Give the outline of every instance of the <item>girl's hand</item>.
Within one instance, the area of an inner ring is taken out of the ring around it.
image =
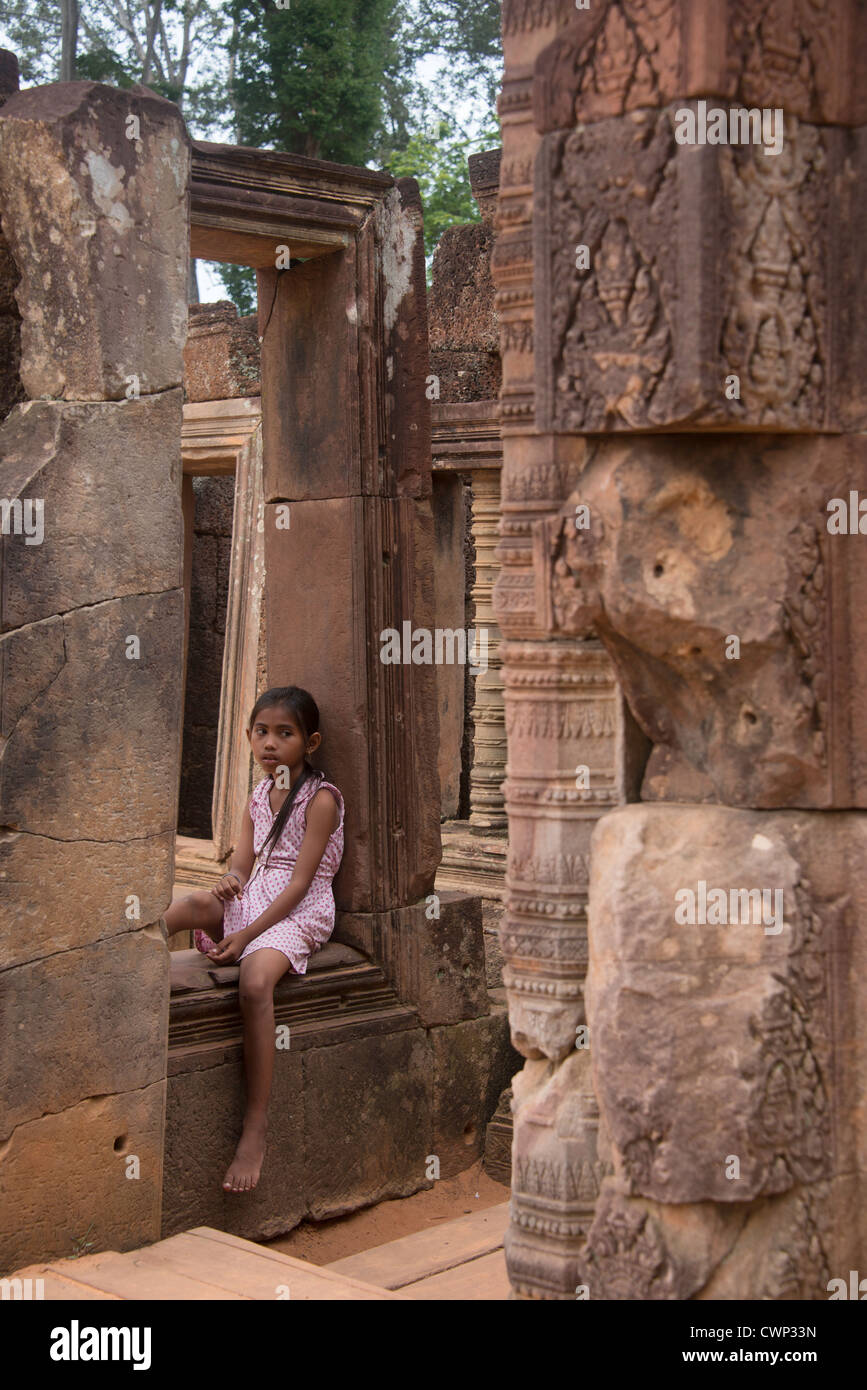
[[[209,959],[221,966],[228,966],[236,964],[248,943],[243,937],[243,933],[238,932],[233,934],[217,945],[213,951],[207,953]]]
[[[222,877],[211,891],[213,895],[222,901],[229,901],[233,898],[241,895],[244,886],[240,880],[240,876],[230,871]]]

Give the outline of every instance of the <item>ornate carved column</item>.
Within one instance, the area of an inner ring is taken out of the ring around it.
[[[532,523],[559,510],[585,465],[584,442],[537,432],[534,361],[533,172],[539,141],[532,119],[534,59],[575,12],[571,4],[506,2],[503,13],[506,68],[500,105],[503,141],[497,244],[492,261],[501,331],[503,464],[500,569],[493,604],[502,629],[508,762],[505,795],[509,826],[506,910],[501,931],[513,1042],[529,1061],[514,1082],[513,1217],[505,1248],[513,1287],[522,1296],[573,1298],[579,1254],[601,1179],[595,1143],[595,1111],[587,1051],[576,1051],[577,1031],[584,1023],[583,989],[587,957],[586,909],[590,836],[600,812],[622,800],[625,712],[609,660],[597,642],[550,641],[536,619]]]
[[[857,0],[599,0],[587,12],[554,0],[506,0],[500,238],[494,256],[503,356],[503,567],[494,600],[504,638],[509,859],[503,943],[514,1041],[529,1061],[514,1082],[513,1214],[506,1254],[517,1293],[570,1299],[583,1283],[592,1299],[827,1298],[827,1279],[864,1263],[864,1234],[847,1216],[864,1148],[853,1047],[861,1047],[862,975],[849,963],[863,948],[858,905],[867,895],[851,846],[863,840],[867,779],[860,757],[864,658],[853,634],[863,560],[856,541],[826,525],[829,500],[867,493],[863,400],[855,385],[865,349],[864,242],[857,236],[867,175],[866,105],[855,80],[867,37]],[[703,887],[763,898],[773,883],[783,900],[778,922],[675,918],[680,893]],[[717,103],[728,131],[732,109],[776,118],[779,148],[766,152],[757,138],[679,139]],[[653,749],[641,790],[646,805],[630,805],[642,759],[613,671]]]
[[[501,635],[494,616],[492,604],[494,583],[499,570],[496,554],[499,537],[500,507],[500,478],[498,469],[473,469],[470,474],[472,482],[472,534],[475,551],[475,582],[472,592],[477,647],[485,634],[487,668],[476,675],[472,719],[474,726],[473,759],[470,777],[470,826],[481,831],[501,831],[507,823],[503,792],[506,758],[502,663],[500,653]]]
[[[486,947],[489,957],[489,987],[501,982],[501,963],[496,931],[504,886],[505,854],[505,813],[502,785],[505,774],[505,735],[499,629],[493,614],[492,593],[499,570],[496,547],[499,518],[501,451],[498,402],[490,400],[437,404],[433,411],[433,473],[449,470],[473,480],[472,515],[476,581],[469,598],[476,603],[474,625],[488,630],[488,672],[475,677],[476,698],[471,717],[475,721],[470,780],[470,805],[477,818],[446,821],[442,828],[443,855],[436,886],[481,894],[485,900]]]

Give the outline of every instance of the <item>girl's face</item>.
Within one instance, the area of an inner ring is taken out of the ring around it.
[[[263,708],[258,713],[248,733],[254,758],[267,774],[275,776],[279,767],[288,767],[293,781],[296,773],[300,773],[305,753],[314,751],[320,741],[320,734],[314,733],[306,743],[296,717],[287,707],[277,705]]]

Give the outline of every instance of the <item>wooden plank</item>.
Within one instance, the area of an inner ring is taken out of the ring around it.
[[[118,1296],[76,1281],[73,1273],[68,1272],[67,1265],[71,1265],[73,1271],[77,1261],[63,1261],[57,1266],[43,1264],[26,1267],[7,1277],[8,1279],[43,1280],[42,1294],[45,1301],[118,1301]],[[63,1268],[63,1274],[57,1272],[59,1268]],[[34,1290],[34,1301],[43,1301],[36,1299]]]
[[[325,1268],[389,1289],[397,1289],[475,1259],[501,1248],[509,1222],[509,1202],[504,1203],[412,1234],[331,1263]]]
[[[148,1247],[144,1250],[124,1253],[104,1252],[76,1261],[73,1276],[78,1284],[117,1298],[157,1301],[213,1301],[242,1299],[245,1295],[226,1291],[219,1283],[185,1273],[181,1274],[168,1262],[145,1257],[159,1247]],[[68,1275],[66,1261],[48,1266],[53,1273],[66,1279]]]
[[[352,1301],[392,1299],[399,1296],[353,1279],[345,1278],[300,1260],[270,1251],[251,1242],[206,1228],[198,1228],[169,1238],[137,1253],[142,1261],[161,1268],[166,1266],[185,1276],[225,1289],[248,1299],[275,1300],[282,1298],[305,1301],[315,1300]]]
[[[499,1301],[508,1300],[511,1290],[506,1263],[505,1252],[501,1249],[403,1288],[404,1297],[420,1301],[446,1300],[461,1301]]]

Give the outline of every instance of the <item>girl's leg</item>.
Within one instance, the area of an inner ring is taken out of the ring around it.
[[[250,1191],[257,1185],[264,1156],[268,1105],[272,1082],[276,1041],[275,1034],[273,997],[275,985],[291,966],[288,958],[279,951],[264,947],[241,961],[239,994],[244,1027],[244,1051],[246,1086],[246,1105],[242,1132],[233,1161],[223,1179],[223,1189],[232,1192]]]
[[[223,920],[224,904],[211,893],[202,890],[173,901],[166,910],[163,916],[169,935],[184,930],[200,929],[215,942],[221,941],[223,934]]]

